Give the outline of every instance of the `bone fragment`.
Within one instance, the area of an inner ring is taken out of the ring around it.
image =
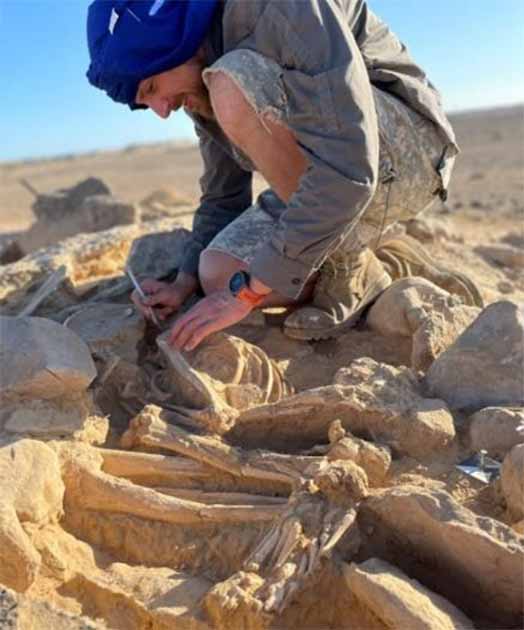
[[[354,524],[356,517],[356,510],[349,510],[346,514],[337,524],[334,528],[331,535],[322,547],[319,553],[323,556],[328,555],[334,548],[349,528]]]
[[[289,521],[284,525],[279,547],[275,548],[275,557],[276,559],[274,563],[275,568],[281,567],[287,560],[300,539],[303,533],[302,527],[300,521],[295,517]]]
[[[272,551],[279,540],[280,532],[280,528],[279,524],[274,524],[267,534],[260,540],[257,546],[250,555],[246,561],[245,564],[246,571],[251,572],[258,572],[261,565]]]
[[[18,317],[25,317],[30,316],[47,297],[53,293],[65,278],[67,274],[66,267],[62,264],[60,267],[50,274],[27,305],[22,309],[18,315]]]
[[[327,454],[328,460],[335,461],[338,459],[353,461],[365,471],[370,482],[375,485],[379,485],[383,483],[391,464],[391,453],[388,447],[379,445],[353,436],[350,432],[344,429],[340,420],[336,420],[330,424],[328,433],[330,444]]]
[[[285,380],[278,367],[261,348],[226,333],[219,333],[206,340],[194,352],[182,353],[169,346],[165,334],[159,337],[156,342],[169,363],[172,383],[178,395],[186,404],[195,409],[211,408],[218,412],[229,409],[240,409],[264,403],[274,402],[291,393],[291,388]]]

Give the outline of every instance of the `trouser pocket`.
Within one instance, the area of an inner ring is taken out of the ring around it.
[[[405,221],[411,219],[433,203],[442,189],[442,179],[438,169],[443,150],[443,144],[433,123],[412,110],[397,98],[373,87],[378,122],[380,143],[379,179],[375,195],[363,216],[362,220],[376,227],[386,227],[397,221]]]

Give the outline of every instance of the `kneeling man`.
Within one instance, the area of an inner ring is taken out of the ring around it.
[[[87,74],[91,83],[131,109],[150,108],[163,119],[181,107],[194,121],[204,165],[201,202],[195,214],[191,245],[173,285],[146,279],[147,304],[132,296],[144,314],[153,306],[162,318],[174,312],[201,286],[206,296],[176,321],[169,339],[179,349],[193,350],[206,336],[242,320],[254,308],[279,305],[296,307],[285,322],[285,334],[304,340],[334,337],[352,326],[365,309],[392,280],[374,251],[385,229],[396,221],[412,219],[439,196],[444,199],[458,147],[436,90],[392,31],[360,0],[249,0],[96,0],[89,8],[87,28],[91,63]],[[252,174],[259,171],[271,187],[252,202]]]

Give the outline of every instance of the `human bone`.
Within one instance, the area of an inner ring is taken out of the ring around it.
[[[383,483],[391,464],[391,452],[389,448],[385,446],[380,446],[368,441],[357,438],[343,428],[341,422],[338,420],[333,422],[329,428],[330,447],[327,451],[327,456],[329,461],[346,460],[353,461],[365,471],[370,482],[374,485],[379,485]]]
[[[172,496],[150,488],[145,488],[123,479],[116,478],[101,471],[102,457],[98,454],[88,457],[74,457],[66,463],[64,476],[65,490],[65,500],[70,508],[76,507],[80,509],[104,512],[132,514],[143,518],[177,524],[197,523],[202,521],[223,522],[271,520],[280,513],[281,509],[279,502],[272,503],[268,501],[264,504],[242,502],[238,505],[208,504],[204,502]]]
[[[309,466],[321,458],[294,456],[258,450],[249,452],[230,445],[219,437],[214,435],[204,436],[195,435],[175,425],[166,423],[163,417],[169,418],[169,412],[163,412],[161,408],[149,404],[131,423],[129,428],[122,437],[121,446],[127,448],[142,445],[170,450],[239,477],[251,477],[285,483],[291,486],[302,478]]]
[[[228,418],[234,419],[237,412],[264,404],[277,402],[292,393],[292,388],[285,380],[278,367],[266,354],[263,350],[241,339],[225,333],[219,333],[210,337],[191,352],[182,352],[175,349],[168,343],[169,331],[157,338],[158,345],[168,362],[168,387],[173,390],[181,412],[202,423],[208,422],[211,427],[214,418],[216,429]],[[199,413],[192,412],[197,409]]]

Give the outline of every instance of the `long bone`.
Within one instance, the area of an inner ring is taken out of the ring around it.
[[[149,405],[131,421],[130,427],[122,437],[122,447],[129,448],[140,445],[162,448],[176,452],[238,477],[250,477],[270,481],[284,482],[292,486],[304,479],[306,469],[313,463],[321,461],[322,457],[295,456],[275,453],[268,451],[245,451],[227,444],[218,437],[194,435],[178,427],[168,424],[162,420],[163,410],[155,405]]]
[[[237,492],[208,492],[200,490],[165,487],[158,487],[154,489],[159,492],[183,499],[209,504],[232,505],[278,505],[285,506],[287,503],[287,498],[281,497],[276,497]]]
[[[348,417],[355,415],[342,387],[335,385],[327,385],[288,396],[276,402],[270,402],[246,409],[238,410],[231,408],[211,406],[204,409],[194,409],[161,401],[159,405],[166,409],[166,418],[175,423],[222,435],[227,434],[228,439],[255,447],[268,441],[280,443],[290,441],[295,449],[305,449],[325,440],[329,426],[336,419],[342,417],[349,422],[349,427],[355,430],[363,428],[354,424]]]
[[[97,449],[103,459],[102,470],[106,473],[119,477],[130,478],[135,478],[151,476],[157,476],[173,482],[184,481],[188,479],[206,479],[212,477],[213,469],[203,463],[184,457],[179,457],[137,452],[132,452],[109,449]]]
[[[209,504],[170,496],[135,484],[127,480],[112,476],[99,470],[92,464],[88,465],[80,459],[73,459],[68,464],[64,478],[66,486],[66,501],[70,507],[105,512],[129,514],[140,517],[169,523],[186,524],[212,522],[220,523],[269,521],[280,515],[285,507],[278,504],[243,503],[238,505],[232,504]]]

